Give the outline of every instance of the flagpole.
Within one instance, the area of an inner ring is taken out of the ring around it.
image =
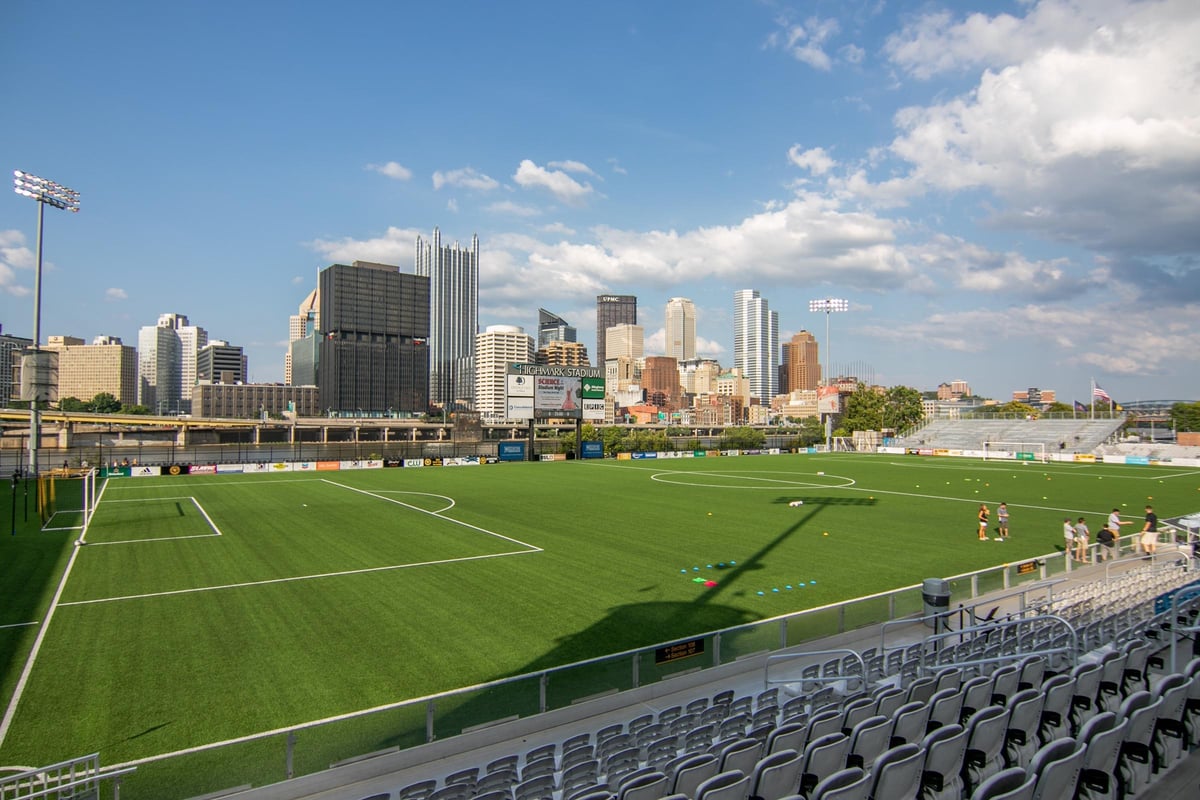
[[[1095,408],[1095,389],[1096,385],[1093,377],[1091,380],[1091,395],[1089,405],[1089,420],[1094,420]]]

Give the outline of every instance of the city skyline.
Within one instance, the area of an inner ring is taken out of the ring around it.
[[[283,381],[287,338],[283,327],[327,265],[357,261],[409,265],[415,238],[439,226],[449,240],[480,239],[478,332],[499,323],[535,330],[540,306],[578,328],[579,342],[596,343],[595,297],[606,294],[637,296],[647,355],[667,354],[664,310],[670,297],[687,296],[696,306],[696,355],[732,364],[734,331],[729,295],[743,286],[759,289],[779,314],[779,341],[822,322],[805,309],[813,297],[846,297],[851,310],[832,321],[835,361],[871,364],[879,383],[933,390],[941,382],[964,377],[979,394],[1000,398],[1026,386],[1055,386],[1066,401],[1087,400],[1092,378],[1120,400],[1200,397],[1200,194],[1200,99],[1189,80],[1199,66],[1200,7],[1184,0],[996,3],[854,2],[492,7],[330,7],[301,0],[283,23],[272,9],[215,2],[197,13],[169,5],[118,18],[85,4],[64,15],[38,4],[8,4],[0,14],[11,40],[0,53],[0,88],[31,123],[0,129],[4,168],[26,170],[82,192],[81,213],[46,215],[41,332],[84,338],[113,334],[128,342],[162,309],[184,308],[209,331],[245,348],[252,381]],[[6,335],[31,336],[36,205],[8,190],[0,198],[0,322]],[[409,37],[400,56],[389,43],[406,30],[450,30],[474,46],[463,59],[440,59],[443,37]],[[49,64],[39,57],[47,41],[61,44],[84,69]],[[311,56],[345,40],[356,44],[333,59]]]

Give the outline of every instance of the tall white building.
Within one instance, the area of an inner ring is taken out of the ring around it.
[[[168,313],[160,315],[156,326],[144,326],[139,329],[138,350],[138,403],[147,407],[152,413],[165,414],[190,413],[191,395],[197,376],[197,354],[208,342],[207,330],[191,325],[187,317],[179,314]]]
[[[533,338],[519,326],[503,325],[490,325],[484,332],[477,335],[475,347],[476,370],[475,381],[475,409],[484,421],[503,421],[507,416],[506,397],[506,368],[509,363],[532,363],[534,359]]]
[[[457,241],[451,246],[442,246],[439,229],[435,227],[432,242],[427,243],[419,236],[416,241],[415,274],[430,278],[430,331],[428,343],[430,364],[429,399],[433,406],[470,409],[474,406],[475,370],[475,347],[478,330],[478,292],[479,244],[477,235],[473,235],[469,249],[460,247]]]
[[[644,330],[642,325],[622,323],[607,327],[605,334],[606,361],[623,356],[636,360],[644,358]]]
[[[779,356],[778,314],[769,310],[767,300],[761,297],[758,290],[736,290],[734,297],[734,366],[748,380],[750,395],[767,405],[778,392]]]
[[[297,314],[289,316],[289,346],[285,358],[284,382],[289,385],[293,384],[292,342],[299,341],[319,330],[319,316],[320,304],[319,289],[313,289],[299,306]],[[314,379],[309,376],[308,380],[301,383],[311,383]]]
[[[666,306],[665,321],[665,335],[666,355],[675,358],[680,362],[695,360],[696,336],[696,313],[694,304],[691,300],[680,297],[669,298]]]

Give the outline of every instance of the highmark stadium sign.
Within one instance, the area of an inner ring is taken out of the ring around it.
[[[595,367],[538,365],[521,363],[510,363],[506,373],[506,395],[507,419],[576,419],[600,421],[604,420],[604,405],[605,385],[603,370]]]

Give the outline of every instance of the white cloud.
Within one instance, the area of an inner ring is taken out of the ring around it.
[[[373,171],[385,176],[397,180],[406,181],[412,178],[412,171],[395,161],[390,161],[383,164],[367,164],[366,169]]]
[[[444,172],[434,171],[432,178],[434,190],[439,190],[444,186],[464,188],[479,191],[490,191],[495,189],[499,186],[499,182],[487,175],[478,171],[471,167],[460,168]]]
[[[1154,3],[1133,3],[1114,0],[1080,4],[1047,1],[1033,5],[1024,18],[972,16],[957,24],[944,14],[922,18],[889,52],[896,62],[917,76],[984,63],[1000,67],[984,71],[973,91],[932,105],[904,108],[895,117],[898,134],[887,148],[891,161],[877,165],[891,172],[877,183],[864,168],[829,179],[829,187],[842,198],[893,206],[932,191],[987,190],[997,202],[988,209],[993,222],[1097,250],[1169,257],[1196,251],[1200,212],[1200,97],[1194,78],[1200,70],[1200,4],[1171,0]]]
[[[125,290],[120,288],[113,287],[105,290],[105,297],[106,301],[111,302],[121,301],[129,298]]]
[[[574,206],[581,205],[594,190],[589,183],[580,183],[563,171],[543,168],[529,159],[521,160],[519,167],[512,178],[517,184],[525,188],[539,187],[547,189],[561,202]]]
[[[832,67],[832,60],[824,49],[824,45],[839,29],[839,24],[834,18],[822,19],[811,17],[802,24],[791,24],[781,19],[780,24],[785,30],[772,33],[767,40],[767,46],[780,48],[788,52],[797,60],[821,71],[830,71]]]
[[[414,257],[414,247],[417,236],[428,235],[414,229],[389,227],[382,236],[361,241],[346,237],[336,240],[317,239],[306,245],[332,262],[348,264],[358,260],[397,265],[398,266],[411,264]]]
[[[26,241],[24,234],[16,229],[0,230],[0,292],[16,296],[24,296],[30,293],[30,288],[17,283],[16,271],[20,269],[34,269],[36,261],[35,254],[25,245]]]
[[[492,213],[504,214],[522,217],[531,217],[538,216],[542,213],[541,210],[534,207],[522,205],[511,201],[506,200],[493,203],[486,207],[486,210]]]
[[[459,213],[459,207],[458,202],[456,198],[450,198],[447,203],[446,207],[448,211],[455,214]]]
[[[293,276],[290,282],[294,285],[300,285],[306,282],[305,278],[301,276]]]
[[[572,172],[596,176],[596,173],[585,163],[573,160],[566,160],[564,161],[551,161],[547,163],[548,167],[562,170],[566,172]]]
[[[555,222],[542,226],[541,230],[547,233],[558,234],[566,236],[574,236],[576,231],[561,222]]]
[[[815,175],[823,175],[837,166],[837,162],[829,156],[825,149],[821,147],[817,147],[801,151],[801,146],[797,144],[788,149],[788,159],[797,166],[808,170]]]
[[[851,64],[859,64],[865,59],[865,51],[863,48],[853,44],[848,44],[839,49],[839,54],[844,61]]]
[[[625,167],[621,166],[617,158],[609,158],[606,162],[610,165],[610,169],[615,173],[622,175],[627,175],[628,171]]]

